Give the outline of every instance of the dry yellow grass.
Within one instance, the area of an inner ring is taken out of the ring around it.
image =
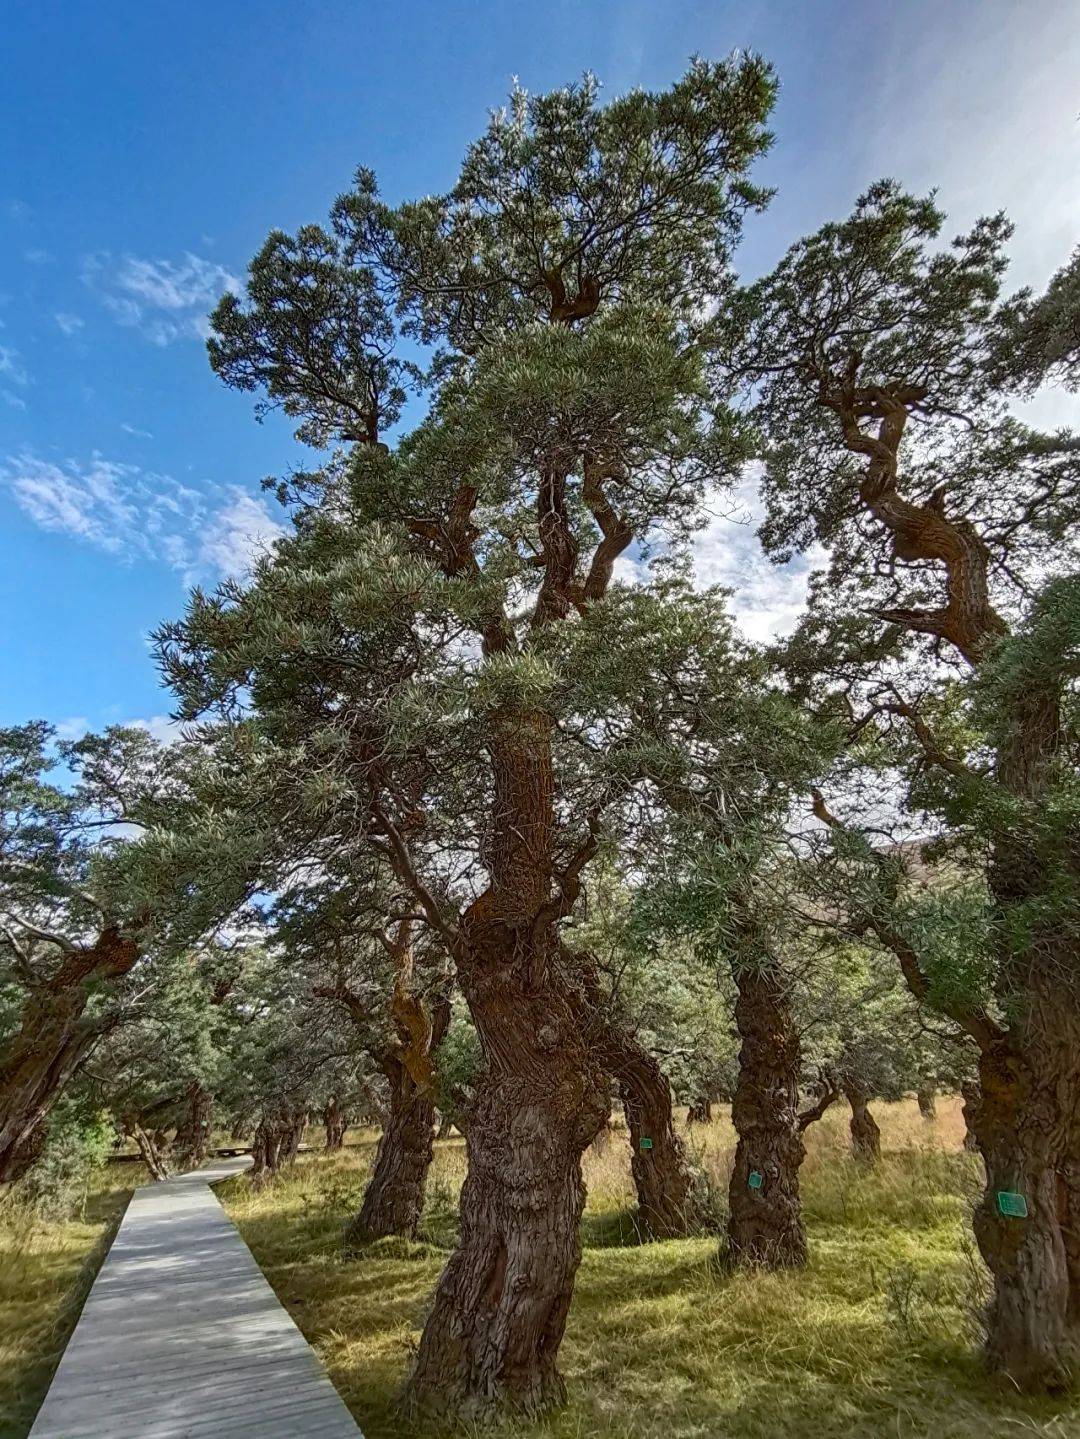
[[[44,1223],[10,1200],[0,1204],[0,1439],[19,1439],[28,1432],[101,1261],[134,1187],[146,1180],[145,1169],[139,1162],[106,1166],[92,1175],[85,1202],[75,1217],[63,1223]]]
[[[886,1159],[872,1175],[860,1172],[847,1157],[845,1115],[832,1114],[810,1134],[804,1186],[812,1258],[803,1274],[726,1277],[717,1272],[710,1238],[637,1247],[627,1209],[632,1200],[626,1139],[618,1133],[585,1160],[589,1199],[584,1230],[585,1252],[561,1359],[571,1395],[568,1409],[539,1428],[505,1428],[499,1434],[540,1434],[555,1439],[792,1439],[796,1436],[963,1439],[1032,1434],[1057,1439],[1080,1435],[1080,1405],[1024,1401],[991,1387],[973,1357],[977,1314],[986,1279],[967,1241],[967,1214],[979,1184],[978,1161],[961,1151],[963,1128],[957,1100],[942,1100],[936,1121],[924,1122],[913,1103],[875,1106],[883,1132]],[[360,1199],[375,1137],[361,1133],[342,1156],[309,1155],[273,1186],[255,1195],[243,1179],[230,1185],[226,1203],[278,1293],[316,1348],[369,1439],[434,1432],[403,1425],[393,1411],[453,1229],[455,1197],[465,1171],[462,1141],[439,1144],[431,1178],[424,1244],[383,1243],[359,1261],[341,1258],[340,1224]],[[735,1140],[724,1113],[688,1133],[715,1185],[723,1187]]]

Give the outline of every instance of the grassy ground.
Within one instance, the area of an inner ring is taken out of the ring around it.
[[[629,1213],[632,1196],[624,1135],[587,1156],[588,1203],[584,1255],[561,1361],[571,1391],[568,1409],[538,1430],[506,1430],[570,1439],[616,1436],[628,1439],[782,1439],[786,1436],[966,1439],[1032,1434],[1057,1439],[1080,1435],[1080,1402],[1033,1403],[990,1387],[973,1356],[986,1277],[967,1240],[966,1219],[978,1187],[978,1160],[961,1152],[962,1123],[957,1102],[945,1100],[935,1121],[922,1120],[913,1102],[878,1108],[886,1155],[879,1172],[863,1175],[849,1162],[843,1118],[832,1115],[813,1131],[803,1178],[812,1260],[801,1275],[726,1277],[716,1272],[710,1239],[637,1246]],[[360,1135],[342,1157],[307,1155],[270,1189],[254,1195],[246,1179],[232,1181],[223,1199],[276,1290],[318,1352],[369,1439],[413,1434],[394,1414],[394,1400],[417,1342],[430,1295],[453,1235],[455,1199],[464,1171],[463,1144],[453,1140],[439,1146],[429,1187],[425,1245],[386,1242],[358,1261],[340,1257],[340,1223],[358,1205],[373,1148],[373,1137]],[[725,1186],[734,1137],[724,1116],[691,1139],[718,1190]]]
[[[43,1223],[21,1207],[7,1201],[0,1203],[0,1439],[20,1439],[26,1435],[47,1389],[87,1293],[134,1187],[146,1179],[141,1163],[110,1164],[95,1172],[74,1216],[65,1222]]]

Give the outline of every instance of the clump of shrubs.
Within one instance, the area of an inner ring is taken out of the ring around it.
[[[49,1222],[61,1222],[84,1212],[91,1174],[103,1166],[115,1142],[115,1130],[108,1112],[78,1096],[66,1095],[57,1103],[48,1121],[43,1148],[39,1159],[17,1183],[12,1197],[40,1219]]]

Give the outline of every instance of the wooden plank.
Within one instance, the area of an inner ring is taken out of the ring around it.
[[[209,1186],[250,1166],[250,1156],[219,1160],[201,1170],[136,1191],[89,1296],[31,1432],[31,1439],[194,1439],[247,1435],[270,1439],[302,1435],[320,1439],[362,1439],[359,1430],[306,1341],[280,1303]]]

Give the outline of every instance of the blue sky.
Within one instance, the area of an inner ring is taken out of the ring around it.
[[[5,121],[0,129],[0,596],[6,628],[0,651],[0,724],[43,715],[70,733],[123,719],[162,725],[170,700],[159,688],[145,638],[156,622],[180,611],[187,586],[239,570],[282,520],[258,482],[300,458],[284,422],[254,423],[249,398],[225,390],[209,370],[202,344],[205,314],[223,288],[234,286],[269,229],[321,218],[358,163],[374,166],[389,199],[447,188],[465,147],[517,76],[529,90],[551,88],[592,68],[610,91],[670,83],[693,52],[717,57],[738,46],[759,49],[777,64],[782,88],[774,123],[778,141],[760,176],[779,189],[769,213],[751,222],[739,263],[749,274],[763,269],[798,235],[846,209],[868,180],[891,173],[913,188],[938,186],[954,232],[983,211],[1006,207],[1016,222],[1014,281],[1041,285],[1080,238],[1080,8],[1071,0],[969,0],[758,3],[694,0],[396,0],[232,0],[215,3],[46,0],[8,9],[0,58]],[[758,636],[791,623],[802,597],[802,571],[776,572],[762,563],[749,526],[718,517],[700,538],[700,575],[736,586],[739,615]],[[1036,420],[1075,423],[1076,405],[1050,394],[1034,402]]]

